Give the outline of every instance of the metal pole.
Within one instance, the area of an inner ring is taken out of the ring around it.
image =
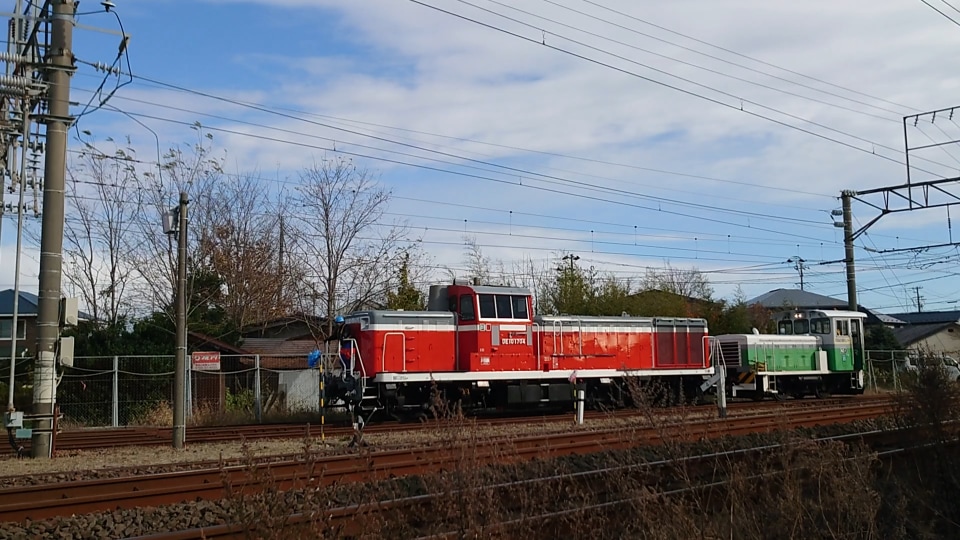
[[[852,311],[857,311],[858,307],[856,287],[854,251],[854,243],[852,222],[851,199],[856,193],[845,189],[842,193],[842,206],[846,271],[848,302],[848,308]]]
[[[727,418],[727,409],[726,392],[725,379],[726,365],[718,365],[719,373],[719,379],[717,388],[719,400],[719,418]]]
[[[260,356],[259,354],[255,356],[255,379],[254,383],[255,401],[255,409],[256,419],[258,423],[262,423],[262,412],[261,389],[261,383]]]
[[[112,396],[112,427],[119,427],[119,394],[118,390],[119,384],[119,363],[118,356],[114,356],[113,359]]]
[[[23,127],[20,165],[17,169],[16,160],[16,152],[11,152],[14,169],[9,172],[18,176],[19,194],[17,212],[17,233],[15,261],[14,293],[12,315],[9,383],[8,402],[8,411],[12,412],[16,410],[14,401],[15,393],[15,385],[17,333],[19,322],[19,308],[22,238],[24,215],[24,200],[26,188],[25,180],[26,174],[26,163],[30,124],[29,111],[29,105],[25,102],[22,112]]]
[[[175,365],[173,447],[182,450],[185,441],[186,371],[187,332],[186,323],[186,255],[187,233],[187,211],[188,197],[186,192],[181,192],[179,203],[178,257],[176,307],[176,358]]]
[[[69,109],[70,77],[75,68],[72,50],[72,35],[76,5],[73,0],[52,0],[51,40],[44,66],[48,88],[47,92],[48,112],[44,118],[46,129],[46,143],[39,278],[37,327],[38,331],[33,403],[34,413],[40,415],[33,433],[31,453],[33,457],[51,457],[54,407],[56,391],[56,347],[59,336],[59,308],[61,293],[62,249],[65,213],[64,200],[67,133],[72,122]]]
[[[576,420],[578,425],[582,425],[584,422],[584,413],[585,391],[581,389],[577,391],[577,415]]]
[[[321,435],[321,443],[325,446],[325,396],[324,379],[325,371],[323,368],[324,360],[322,354],[321,356],[320,383],[319,381],[320,395],[321,423],[320,427]]]

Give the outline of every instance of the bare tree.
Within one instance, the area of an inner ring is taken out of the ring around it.
[[[712,299],[713,289],[704,273],[695,268],[685,269],[673,267],[667,262],[663,269],[648,269],[640,284],[640,290],[657,290],[691,298],[707,300]]]
[[[222,157],[213,156],[211,146],[213,137],[196,124],[197,142],[187,147],[179,146],[173,147],[163,155],[161,163],[143,168],[137,178],[142,198],[142,209],[135,224],[136,248],[133,253],[141,288],[140,295],[153,306],[153,310],[167,309],[172,318],[173,295],[176,288],[177,248],[174,235],[166,236],[160,231],[161,215],[177,204],[179,191],[187,192],[189,200],[188,253],[195,254],[202,238],[211,227],[209,220],[212,213],[201,211],[209,205],[216,185],[222,178]],[[188,258],[188,271],[192,276],[197,269],[195,258]],[[191,291],[187,296],[188,300],[194,296]],[[187,285],[193,288],[193,279]]]
[[[131,159],[132,151],[128,148],[116,148],[111,156],[87,144],[83,152],[68,168],[67,196],[72,207],[64,226],[64,263],[63,272],[66,283],[73,288],[95,321],[114,324],[131,313],[132,306],[128,299],[129,288],[135,275],[134,266],[130,264],[131,235],[139,208],[140,195],[135,186],[136,171]]]
[[[545,297],[546,292],[555,279],[554,270],[550,264],[546,263],[537,263],[529,256],[519,261],[515,261],[513,265],[513,270],[514,282],[517,286],[528,288],[533,292],[534,310],[535,313],[540,313],[541,307],[540,303],[541,299]]]
[[[369,171],[357,167],[351,160],[337,156],[320,162],[303,171],[300,176],[299,205],[307,214],[300,222],[301,246],[306,257],[312,260],[318,283],[314,296],[320,294],[330,332],[334,313],[342,309],[355,309],[375,298],[384,298],[389,287],[391,260],[400,255],[396,248],[403,235],[403,226],[381,223],[390,198],[390,192],[381,187]]]
[[[495,271],[493,261],[487,256],[483,252],[475,237],[467,235],[463,236],[464,246],[463,262],[466,267],[468,279],[473,283],[478,284],[489,284],[492,280]]]
[[[212,185],[206,205],[197,205],[193,213],[197,222],[205,224],[197,233],[199,237],[194,263],[216,276],[222,287],[219,303],[231,321],[242,329],[254,323],[263,322],[290,313],[293,305],[292,297],[294,292],[289,280],[303,274],[296,261],[287,255],[290,249],[290,239],[286,232],[284,203],[272,205],[266,187],[252,176],[237,176]]]

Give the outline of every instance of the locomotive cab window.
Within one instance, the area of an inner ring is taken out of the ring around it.
[[[496,318],[496,304],[494,295],[490,294],[482,294],[478,295],[480,311],[480,318]]]
[[[789,335],[793,333],[793,326],[792,321],[788,320],[778,322],[778,334],[783,335]]]
[[[461,321],[471,321],[475,320],[475,314],[473,298],[471,295],[461,295],[459,300],[460,304],[460,317]]]
[[[484,319],[512,319],[529,320],[529,311],[527,305],[527,297],[519,295],[493,294],[478,294],[480,311],[480,317]]]
[[[513,318],[511,297],[507,295],[495,295],[497,312],[497,318]]]
[[[512,299],[513,309],[513,318],[520,319],[528,320],[529,318],[527,299],[526,296],[515,295],[510,297]]]
[[[849,325],[849,320],[836,320],[836,335],[841,336],[850,336]]]
[[[800,335],[804,335],[810,333],[809,322],[807,319],[799,319],[794,321],[794,334]]]
[[[830,319],[826,318],[818,318],[810,321],[810,332],[814,334],[829,335],[831,331]]]

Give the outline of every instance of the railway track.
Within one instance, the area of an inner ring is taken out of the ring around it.
[[[159,446],[171,444],[173,430],[169,427],[134,426],[119,428],[98,428],[66,430],[56,435],[55,446],[56,451],[71,451],[134,446]],[[188,427],[186,433],[186,444],[192,444],[247,440],[272,439],[288,439],[320,436],[321,426],[317,423],[295,423],[291,424],[255,424],[228,426],[210,426]],[[728,405],[729,411],[739,414],[785,408],[821,407],[860,401],[884,400],[875,396],[859,396],[822,399],[793,400],[782,402],[769,401],[761,402],[733,402]],[[569,421],[571,413],[558,413],[547,415],[532,415],[512,417],[482,417],[471,418],[479,425],[500,425],[520,423],[552,423]],[[365,433],[385,433],[417,429],[423,427],[418,423],[380,422],[366,426]],[[323,434],[331,437],[350,436],[353,432],[352,427],[342,424],[330,424],[323,427]],[[609,412],[587,411],[585,419],[605,418],[619,414],[637,414],[631,411],[613,411]],[[692,408],[698,412],[709,414],[714,410],[712,404]],[[661,410],[664,415],[673,413],[670,408]],[[25,449],[29,450],[30,442],[25,440]]]
[[[841,423],[881,416],[889,411],[889,403],[878,400],[856,400],[837,407],[773,407],[767,412],[731,417],[723,420],[701,419],[626,430],[622,427],[483,441],[470,446],[471,454],[482,463],[501,463],[507,460],[545,459],[574,454],[582,454],[654,444],[664,439],[689,441],[759,432]],[[0,521],[16,522],[142,506],[158,506],[200,500],[223,499],[228,485],[242,492],[255,492],[265,487],[252,479],[247,466],[233,465],[141,476],[65,482],[0,490]],[[321,457],[285,456],[269,465],[272,486],[282,490],[337,483],[359,482],[434,472],[453,463],[462,456],[463,448],[453,447],[444,448],[421,448],[370,452],[360,459],[353,454]]]

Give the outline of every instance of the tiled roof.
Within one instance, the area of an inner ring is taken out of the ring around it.
[[[847,301],[841,300],[807,291],[792,289],[781,289],[773,290],[748,301],[747,304],[760,304],[762,307],[770,309],[779,309],[785,306],[808,308],[823,308],[846,309],[848,305]]]
[[[268,338],[246,338],[243,342],[243,348],[253,354],[260,355],[260,366],[264,369],[307,369],[307,355],[318,348],[323,349],[323,344],[318,345],[314,340],[288,340]],[[251,358],[247,358],[242,361],[251,364],[255,361]]]
[[[20,291],[18,304],[17,308],[18,316],[37,316],[39,298],[35,294],[23,291]],[[15,295],[13,289],[0,291],[0,316],[13,316],[13,307]]]
[[[955,320],[954,322],[923,324],[916,324],[894,329],[893,333],[896,338],[902,347],[908,347],[921,340],[936,334],[949,327],[956,324]]]
[[[890,314],[894,317],[913,325],[944,323],[960,321],[960,311],[938,311],[936,312],[925,312],[903,313]]]

